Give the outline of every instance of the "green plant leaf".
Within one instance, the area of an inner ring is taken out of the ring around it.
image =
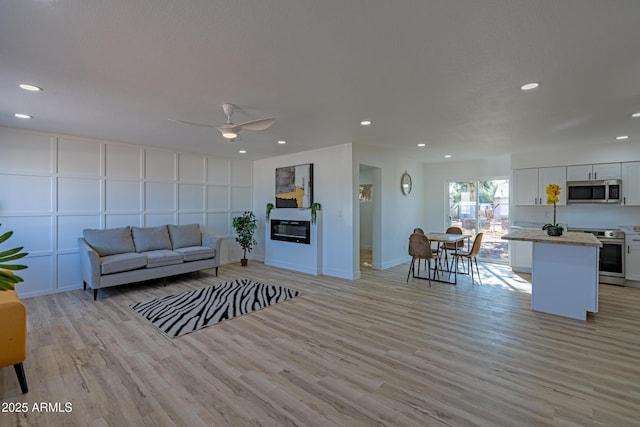
[[[23,249],[23,247],[19,247],[17,248],[16,248],[0,252],[0,260],[4,258],[5,257],[11,256],[18,253],[19,252]],[[22,254],[19,255],[25,256],[28,254],[26,253]]]
[[[5,282],[16,283],[24,281],[21,277],[14,274],[9,274],[5,272],[0,270],[0,282]]]
[[[16,290],[12,284],[8,283],[2,283],[0,280],[0,291]]]
[[[27,266],[23,265],[4,264],[0,264],[0,269],[9,270],[20,270],[28,268]]]
[[[13,232],[14,231],[8,231],[0,236],[0,243],[2,243],[12,236]],[[1,227],[1,223],[0,225]]]
[[[29,254],[23,251],[23,246],[11,249],[0,252],[0,290],[11,290],[15,289],[15,284],[24,281],[21,277],[12,273],[12,271],[25,269],[29,267],[24,265],[14,264],[7,264],[8,262],[23,258]],[[0,235],[0,243],[2,243],[9,239],[13,235],[13,231],[9,231]]]
[[[16,254],[16,252],[12,250],[2,253],[0,253],[0,262],[5,262],[14,260],[19,259],[24,257],[28,254],[26,253],[22,253]]]

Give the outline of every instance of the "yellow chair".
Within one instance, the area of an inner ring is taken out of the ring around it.
[[[19,381],[21,389],[23,394],[28,392],[27,382],[22,361],[26,360],[26,342],[27,338],[26,323],[26,310],[25,306],[19,299],[16,292],[12,290],[0,291],[0,367],[5,367],[13,365]]]

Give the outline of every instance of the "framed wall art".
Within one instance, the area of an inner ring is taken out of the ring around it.
[[[276,208],[310,208],[313,202],[313,164],[304,164],[302,165],[276,168],[275,175]]]

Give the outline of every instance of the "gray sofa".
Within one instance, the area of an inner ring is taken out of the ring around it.
[[[166,284],[166,277],[207,269],[215,268],[217,277],[219,266],[221,239],[202,233],[199,224],[179,225],[170,224],[157,227],[126,227],[106,229],[84,229],[82,237],[78,239],[80,253],[84,290],[89,285],[93,290],[93,296],[96,300],[98,289],[153,279],[164,278]]]

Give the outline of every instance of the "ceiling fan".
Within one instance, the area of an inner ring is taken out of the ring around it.
[[[245,129],[255,131],[265,130],[271,126],[275,122],[275,118],[265,118],[251,121],[239,124],[235,124],[231,121],[231,117],[234,111],[235,105],[230,103],[224,103],[222,106],[223,111],[227,116],[227,121],[222,125],[214,125],[204,124],[174,119],[168,119],[170,120],[181,123],[194,126],[218,128],[224,138],[232,142],[238,138],[239,131]]]

